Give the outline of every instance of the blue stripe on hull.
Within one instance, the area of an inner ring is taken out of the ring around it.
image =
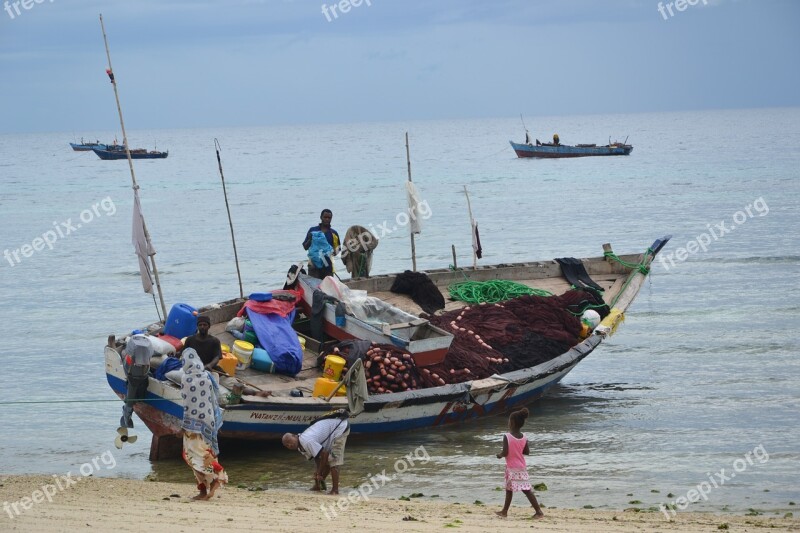
[[[157,409],[182,420],[183,416],[183,409],[182,405],[178,405],[174,401],[163,398],[154,394],[148,390],[146,394],[147,403]],[[127,390],[127,382],[115,376],[106,374],[108,383],[115,392],[124,396]]]
[[[501,414],[517,406],[533,402],[538,399],[551,387],[559,382],[563,376],[555,380],[520,394],[512,394],[484,404],[469,404],[462,413],[453,412],[449,403],[446,408],[447,413],[410,419],[371,423],[359,423],[353,420],[353,434],[374,434],[400,432],[460,423],[473,419]],[[254,423],[225,421],[220,431],[220,437],[229,438],[237,438],[237,434],[247,434],[245,438],[263,438],[267,439],[276,438],[287,432],[298,433],[308,428],[308,423]],[[321,415],[329,409],[325,406],[305,405],[266,405],[248,404],[229,408],[228,411],[277,411],[310,412]],[[182,406],[171,400],[164,399],[148,391],[147,398],[151,406],[180,420],[183,415]],[[124,395],[126,390],[126,382],[120,378],[107,374],[107,380],[114,391]]]

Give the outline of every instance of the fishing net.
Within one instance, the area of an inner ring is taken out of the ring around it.
[[[501,303],[470,306],[430,318],[432,323],[454,334],[454,340],[443,363],[424,368],[419,374],[424,385],[430,386],[441,384],[442,380],[449,384],[488,377],[495,374],[531,367],[549,360],[566,352],[580,340],[581,325],[580,318],[573,313],[583,310],[584,306],[597,306],[597,301],[591,292],[574,290],[559,296],[547,296],[525,295]]]
[[[501,303],[473,305],[431,317],[430,323],[453,334],[454,338],[446,357],[441,363],[417,368],[410,354],[391,345],[371,345],[364,357],[370,393],[397,392],[487,378],[493,375],[536,366],[563,354],[580,341],[581,324],[579,315],[586,309],[593,308],[603,316],[608,315],[608,308],[596,292],[581,289],[569,291],[559,296],[524,295]]]

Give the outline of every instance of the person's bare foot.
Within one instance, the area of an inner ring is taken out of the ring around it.
[[[319,485],[315,484],[308,490],[317,492],[321,491]]]
[[[533,519],[542,519],[544,516],[544,514],[542,513],[535,513],[533,517]]]
[[[337,495],[339,494],[338,490],[336,491],[332,490],[327,493],[327,494],[332,495]]]
[[[497,511],[495,514],[500,517],[505,518],[507,517],[507,512],[501,511]]]
[[[216,491],[220,486],[220,485],[219,481],[215,480],[214,480],[211,484],[207,499],[211,499],[214,495]]]
[[[207,493],[206,493],[202,492],[192,498],[192,500],[197,501],[205,501],[211,498],[210,497]]]

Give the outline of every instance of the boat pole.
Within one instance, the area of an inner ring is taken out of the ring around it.
[[[464,191],[466,198],[467,203],[470,222],[470,234],[473,239],[476,239],[474,234],[475,230],[475,225],[472,212],[471,210],[471,206],[467,188],[464,184]],[[473,269],[476,270],[477,268],[477,258],[476,251],[474,246],[472,246],[473,264]]]
[[[239,264],[234,232],[225,183],[220,154],[221,148],[220,144],[216,138],[214,140],[219,171],[220,173],[225,201],[232,241],[240,292],[240,296],[243,300],[243,288]]]
[[[407,157],[407,163],[408,181],[412,183],[411,170],[410,153],[408,136],[408,132],[405,132],[405,142]],[[417,270],[416,266],[415,239],[413,231],[410,232],[411,243],[412,265],[412,272]]]
[[[134,169],[130,152],[120,103],[117,86],[113,72],[109,48],[102,15],[101,13],[99,16],[108,62],[108,68],[107,72],[111,81],[114,91],[123,137],[123,142],[129,165],[134,194],[138,194],[139,187],[136,180]],[[165,322],[167,318],[167,314],[160,283],[159,276],[154,257],[155,253],[152,244],[150,235],[143,217],[142,222],[145,237],[147,242],[148,250],[153,252],[148,254],[153,270],[161,307]]]

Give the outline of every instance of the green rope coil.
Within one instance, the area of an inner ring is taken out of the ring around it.
[[[532,288],[522,284],[511,281],[501,280],[494,280],[485,282],[467,281],[455,283],[449,286],[448,289],[451,299],[475,304],[480,303],[496,303],[506,301],[523,295],[552,296],[552,293],[545,290]]]

